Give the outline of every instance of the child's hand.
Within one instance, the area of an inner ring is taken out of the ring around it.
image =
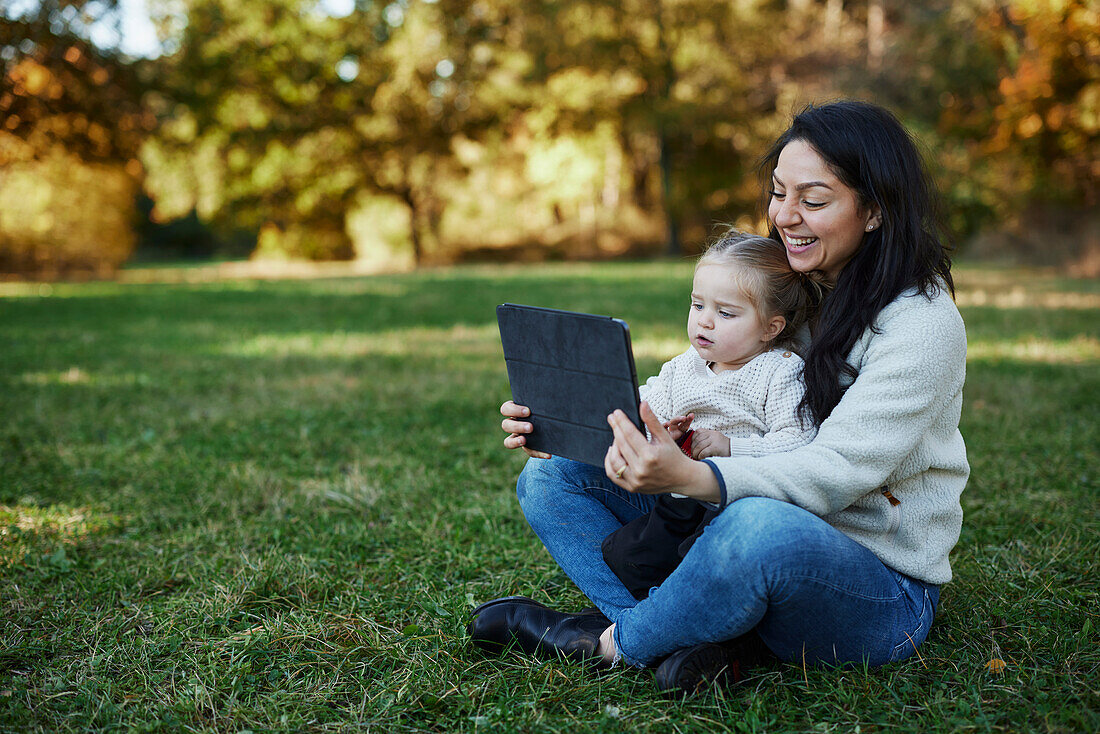
[[[675,442],[679,441],[688,431],[691,423],[694,417],[694,413],[690,413],[685,416],[677,416],[662,424]]]
[[[718,456],[731,456],[730,439],[726,436],[716,431],[707,429],[697,429],[692,437],[691,449],[693,458],[700,460],[704,458]]]

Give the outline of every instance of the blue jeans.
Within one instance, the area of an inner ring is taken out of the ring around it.
[[[630,494],[610,481],[599,468],[557,457],[529,460],[517,483],[517,496],[527,520],[556,562],[599,609],[616,624],[615,639],[620,655],[637,666],[652,664],[676,650],[703,642],[731,640],[754,630],[780,659],[810,663],[879,665],[909,657],[928,635],[939,596],[939,587],[906,576],[887,567],[871,552],[818,517],[794,505],[770,499],[751,497],[734,501],[706,528],[676,570],[642,602],[637,601],[604,563],[600,544],[609,533],[651,509],[653,496]]]

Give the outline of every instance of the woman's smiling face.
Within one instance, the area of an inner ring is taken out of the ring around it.
[[[798,272],[822,271],[832,283],[859,249],[865,234],[880,225],[881,219],[878,210],[861,206],[856,192],[840,180],[817,151],[805,141],[795,140],[785,146],[779,154],[772,182],[773,187],[769,205],[769,217],[781,236],[791,267]]]

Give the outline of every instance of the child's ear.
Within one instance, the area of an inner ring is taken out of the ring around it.
[[[764,337],[763,341],[770,341],[777,337],[782,332],[786,325],[785,317],[781,315],[774,316],[765,324]]]

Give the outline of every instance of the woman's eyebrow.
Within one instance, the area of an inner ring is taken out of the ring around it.
[[[798,184],[794,187],[796,191],[801,191],[815,187],[820,187],[832,190],[832,187],[822,181],[812,181]],[[778,186],[785,186],[781,180],[773,174],[772,177],[773,183]]]
[[[812,181],[810,182],[801,183],[795,186],[796,191],[801,191],[815,187],[820,187],[832,190],[832,189],[827,183],[820,181]]]

